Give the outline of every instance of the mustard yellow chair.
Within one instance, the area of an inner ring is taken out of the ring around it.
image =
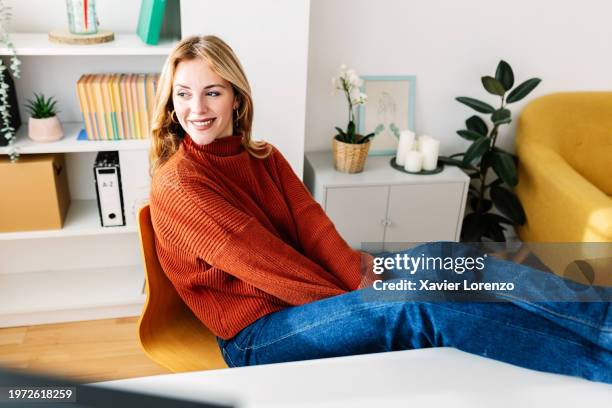
[[[139,210],[138,216],[141,251],[145,270],[147,294],[146,302],[138,323],[139,337],[141,345],[145,353],[155,362],[173,372],[181,372],[222,368],[228,367],[223,359],[215,337],[190,310],[180,297],[162,269],[156,253],[153,228],[151,222],[150,209],[148,204]]]
[[[576,92],[552,94],[538,98],[529,103],[522,112],[518,124],[516,140],[516,150],[519,157],[519,183],[516,190],[527,216],[527,223],[518,230],[519,237],[524,241],[537,242],[612,242],[612,92]]]
[[[519,181],[516,192],[525,210],[527,221],[525,225],[518,228],[518,234],[522,241],[533,243],[530,248],[549,268],[558,274],[603,285],[612,285],[612,245],[592,244],[612,242],[612,92],[574,92],[550,94],[533,100],[522,111],[517,127],[516,150],[519,157]],[[588,264],[586,268],[592,270],[584,276],[577,266]],[[582,244],[540,245],[547,242],[581,243]]]

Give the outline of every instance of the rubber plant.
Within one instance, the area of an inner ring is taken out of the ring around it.
[[[517,170],[518,160],[517,156],[496,146],[501,126],[511,124],[512,116],[508,105],[522,100],[542,81],[538,78],[530,78],[514,88],[514,76],[511,66],[502,59],[498,65],[494,76],[483,76],[480,81],[487,92],[500,98],[500,104],[498,108],[480,100],[468,97],[456,97],[457,101],[488,117],[491,126],[479,115],[470,116],[465,122],[466,128],[456,131],[459,136],[472,143],[465,152],[439,158],[444,163],[461,167],[471,178],[468,195],[468,204],[472,212],[465,216],[462,227],[461,240],[465,242],[482,242],[484,237],[497,242],[505,242],[505,226],[523,225],[526,220],[525,212],[518,198],[511,189],[519,183]],[[501,215],[493,211],[495,207]],[[490,177],[492,172],[495,177]]]

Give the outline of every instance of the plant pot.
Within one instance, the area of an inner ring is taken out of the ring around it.
[[[57,116],[53,116],[53,117],[38,119],[30,117],[29,122],[28,136],[33,140],[37,142],[53,142],[61,139],[64,134],[63,128]]]
[[[343,142],[334,137],[333,140],[332,146],[334,166],[337,171],[348,173],[359,173],[363,170],[371,143],[371,138],[366,143],[358,144],[352,144]]]

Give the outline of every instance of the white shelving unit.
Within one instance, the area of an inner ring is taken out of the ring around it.
[[[22,61],[22,77],[15,80],[23,125],[18,129],[16,146],[20,154],[65,153],[71,202],[63,228],[58,230],[26,231],[0,233],[0,327],[129,316],[138,316],[144,303],[144,275],[138,240],[135,212],[140,203],[137,199],[148,192],[148,158],[149,140],[91,141],[76,139],[83,126],[76,91],[76,80],[84,73],[121,72],[159,72],[166,57],[176,42],[163,40],[158,46],[147,46],[134,34],[115,34],[115,41],[103,44],[82,46],[50,43],[46,33],[12,33],[11,38]],[[126,217],[126,227],[100,227],[92,168],[97,151],[119,151]],[[27,119],[24,104],[33,92],[41,92],[47,95],[55,95],[60,105],[60,118],[66,134],[61,141],[49,143],[36,143],[28,138]],[[0,56],[7,59],[11,51],[0,47]],[[0,154],[8,154],[8,148],[2,147]]]
[[[62,229],[52,230],[28,231],[0,233],[0,241],[15,240],[22,239],[76,237],[90,235],[105,235],[137,232],[137,227],[134,225],[109,227],[103,228],[100,225],[96,200],[72,200]]]
[[[168,55],[170,51],[176,42],[167,40],[161,40],[159,44],[155,46],[145,45],[136,34],[115,34],[115,40],[111,42],[93,45],[74,45],[55,43],[48,41],[48,33],[12,33],[11,39],[19,56],[118,56],[159,55],[163,56]],[[5,47],[0,47],[0,55],[10,55],[11,53],[9,49]]]
[[[73,122],[62,123],[65,135],[64,138],[56,142],[46,143],[41,143],[35,142],[28,138],[28,129],[27,125],[22,125],[17,132],[17,141],[15,145],[18,149],[19,153],[25,154],[48,153],[58,153],[91,152],[121,150],[145,150],[149,148],[150,144],[150,139],[142,139],[107,141],[76,140],[83,127],[82,123]],[[8,154],[8,147],[0,147],[0,154]]]

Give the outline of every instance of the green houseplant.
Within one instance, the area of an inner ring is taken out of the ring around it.
[[[34,93],[35,100],[28,99],[26,107],[30,112],[31,116],[29,119],[29,137],[33,140],[39,142],[51,142],[59,140],[63,137],[63,129],[61,124],[56,115],[58,111],[56,108],[57,101],[52,97],[47,98],[43,95]]]
[[[357,134],[354,107],[367,104],[367,95],[359,90],[363,82],[354,69],[349,69],[344,64],[340,66],[339,73],[337,77],[332,78],[332,84],[335,92],[339,90],[343,92],[348,104],[348,123],[346,129],[335,127],[338,133],[334,137],[332,143],[332,147],[334,162],[334,166],[336,170],[349,173],[357,173],[362,172],[370,146],[370,139],[376,135],[372,133],[365,135]]]
[[[518,198],[510,189],[518,184],[517,166],[519,161],[517,156],[496,146],[501,126],[511,123],[512,117],[507,105],[522,100],[542,81],[538,78],[530,78],[514,88],[514,74],[509,64],[501,59],[498,65],[494,76],[481,76],[482,85],[488,93],[500,97],[500,104],[498,108],[480,100],[468,97],[457,97],[456,100],[478,112],[489,116],[491,127],[478,115],[470,116],[465,123],[467,128],[456,131],[459,136],[472,142],[467,151],[440,158],[443,162],[461,167],[471,178],[468,196],[468,204],[472,212],[464,218],[460,240],[470,242],[479,242],[486,238],[494,241],[505,242],[504,225],[524,225],[526,218],[523,208]],[[493,213],[494,207],[503,215]]]

